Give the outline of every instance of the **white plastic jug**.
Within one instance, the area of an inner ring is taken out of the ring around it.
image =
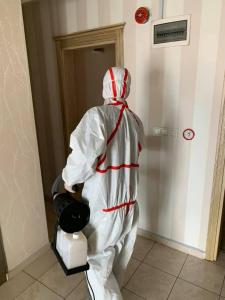
[[[83,233],[81,231],[79,232],[70,234],[65,232],[59,227],[57,231],[56,248],[64,263],[67,268],[68,269],[72,269],[78,267],[83,266],[87,264],[87,240]]]

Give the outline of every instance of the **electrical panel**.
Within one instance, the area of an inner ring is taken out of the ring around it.
[[[177,17],[159,20],[153,22],[153,47],[160,47],[179,46],[189,45],[190,33],[190,16],[180,16],[182,17]]]

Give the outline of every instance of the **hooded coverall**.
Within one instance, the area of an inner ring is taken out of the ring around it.
[[[68,157],[67,162],[62,174],[65,184],[70,187],[76,184],[84,182],[82,197],[88,201],[91,213],[90,221],[84,230],[88,243],[88,260],[90,268],[86,275],[89,289],[92,299],[99,300],[116,300],[123,299],[120,290],[123,284],[124,276],[127,266],[132,254],[136,237],[138,220],[137,186],[138,182],[139,155],[142,147],[143,128],[140,119],[129,108],[125,99],[129,96],[130,86],[130,75],[127,69],[114,67],[106,72],[103,82],[103,96],[105,100],[104,105],[89,109],[71,135],[70,144],[72,151]]]

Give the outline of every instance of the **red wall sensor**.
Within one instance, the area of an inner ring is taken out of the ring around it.
[[[149,9],[145,7],[141,7],[137,9],[135,13],[135,19],[138,24],[142,24],[146,23],[149,19],[150,13],[149,14]]]

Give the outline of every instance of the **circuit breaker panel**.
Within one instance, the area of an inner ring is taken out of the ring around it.
[[[154,48],[159,47],[180,46],[184,46],[189,44],[190,34],[190,16],[181,16],[177,17],[159,20],[153,22],[153,40],[152,42]]]

